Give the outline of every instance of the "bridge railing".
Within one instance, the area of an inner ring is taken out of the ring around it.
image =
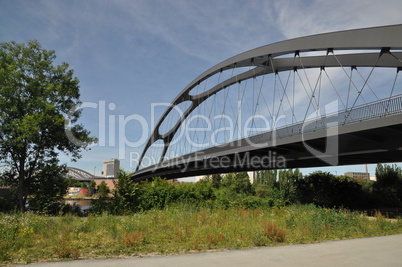
[[[281,127],[265,133],[263,133],[269,137],[263,139],[267,141],[272,140],[275,138],[282,138],[326,129],[327,128],[336,127],[344,125],[351,124],[378,118],[394,115],[402,113],[402,94],[385,99],[379,100],[366,104],[358,106],[352,109],[346,109],[321,116],[317,116],[303,122],[299,122],[289,126]],[[254,136],[248,138],[251,142],[255,141]]]
[[[343,124],[348,124],[361,121],[363,120],[367,120],[397,114],[402,112],[402,96],[399,95],[392,98],[368,105],[363,106],[355,108],[347,113]]]

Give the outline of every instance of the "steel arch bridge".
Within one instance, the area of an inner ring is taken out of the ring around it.
[[[67,167],[67,172],[65,175],[65,177],[70,177],[76,180],[81,181],[91,181],[95,179],[95,176],[84,170],[72,167]]]
[[[239,54],[224,61],[207,70],[185,87],[167,108],[156,125],[140,158],[136,171],[132,177],[135,181],[161,176],[169,179],[197,175],[249,170],[337,165],[402,161],[402,91],[399,74],[402,67],[402,25],[387,26],[341,31],[297,38],[267,45]]]

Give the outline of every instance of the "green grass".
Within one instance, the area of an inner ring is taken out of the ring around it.
[[[92,258],[104,258],[145,255],[188,253],[211,250],[233,249],[318,242],[326,240],[357,238],[402,233],[402,219],[392,222],[379,215],[376,220],[370,220],[361,214],[344,210],[322,209],[309,204],[305,206],[291,206],[279,209],[256,210],[236,209],[202,209],[196,210],[184,207],[168,208],[164,210],[154,210],[129,216],[118,217],[105,214],[86,218],[81,218],[72,216],[50,217],[31,214],[0,214],[0,265]]]

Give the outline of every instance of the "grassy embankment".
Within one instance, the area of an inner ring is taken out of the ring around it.
[[[146,255],[186,253],[211,250],[233,249],[317,242],[327,240],[355,238],[402,233],[402,219],[391,222],[380,215],[374,220],[370,220],[364,215],[344,210],[323,209],[310,205],[305,206],[291,206],[279,209],[254,210],[238,209],[204,209],[194,210],[184,207],[150,211],[122,217],[104,215],[81,218],[72,216],[52,217],[29,214],[0,214],[0,265],[72,259],[99,258]]]

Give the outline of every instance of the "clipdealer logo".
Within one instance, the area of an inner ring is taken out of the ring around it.
[[[102,147],[118,147],[119,154],[118,159],[126,159],[126,149],[143,147],[147,143],[151,130],[155,128],[156,122],[156,109],[162,107],[171,107],[171,103],[152,103],[151,108],[151,121],[138,114],[132,114],[128,116],[123,115],[109,114],[117,108],[113,102],[106,105],[106,101],[99,101],[98,103],[86,102],[70,110],[65,121],[65,131],[69,140],[78,146],[87,145],[74,136],[71,127],[73,114],[81,109],[93,109],[98,111],[98,128],[99,134],[97,146]],[[190,116],[185,120],[177,133],[178,137],[173,142],[179,142],[182,138],[193,147],[197,148],[219,146],[217,135],[221,132],[226,131],[232,140],[240,140],[243,135],[247,143],[253,147],[267,146],[249,134],[254,130],[250,125],[254,119],[263,119],[266,127],[258,128],[258,132],[271,132],[270,142],[273,149],[276,145],[277,135],[277,126],[281,120],[285,120],[286,116],[282,115],[272,119],[272,128],[268,119],[259,114],[247,118],[244,123],[240,112],[241,102],[238,102],[238,113],[236,119],[226,115],[217,115],[211,118],[199,114]],[[301,133],[304,146],[311,154],[329,164],[338,165],[338,125],[337,121],[327,123],[322,114],[337,114],[339,101],[335,100],[325,106],[325,111],[321,114],[320,110],[313,111],[302,123]],[[213,168],[228,168],[234,166],[259,169],[286,168],[286,158],[273,151],[268,151],[262,156],[256,156],[249,153],[238,153],[231,157],[225,156],[208,158],[202,157],[202,161],[195,161],[195,164],[206,164]],[[321,151],[309,145],[307,138],[310,126],[320,120],[325,124],[327,142],[325,151]],[[139,138],[133,142],[127,137],[126,132],[129,123],[135,123],[139,125],[137,134]],[[143,167],[154,166],[161,166],[159,163],[173,162],[165,158],[161,162],[159,159],[149,158],[147,156],[143,158]],[[191,133],[198,132],[209,133],[210,135],[208,143],[193,139]],[[140,159],[140,153],[130,150],[130,167],[137,165]],[[182,164],[186,170],[189,163],[181,155],[175,155],[176,164]],[[227,125],[213,130],[214,120],[228,120]],[[204,126],[198,128],[190,125],[195,119],[204,121]],[[175,105],[172,109],[181,117],[185,113]],[[155,146],[164,147],[163,141]],[[236,131],[236,127],[242,128]],[[198,157],[204,156],[198,153]]]

